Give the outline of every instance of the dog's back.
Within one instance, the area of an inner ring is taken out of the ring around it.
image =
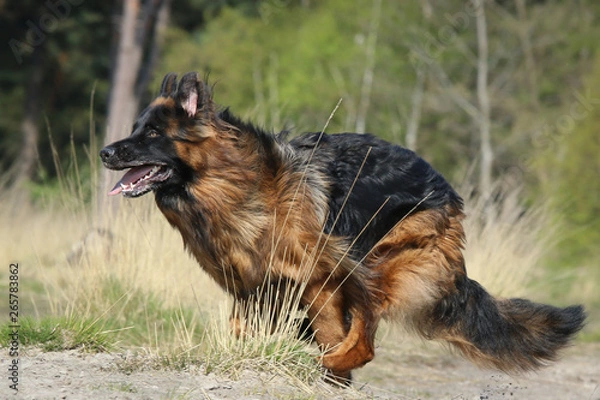
[[[401,220],[416,212],[427,209],[440,209],[449,204],[458,208],[462,207],[462,201],[446,180],[425,161],[411,150],[389,143],[370,134],[345,133],[328,135],[319,133],[310,133],[295,138],[289,143],[298,151],[309,155],[310,161],[321,169],[329,181],[328,196],[329,215],[325,227],[325,232],[352,239],[354,243],[351,250],[354,257],[361,259]]]

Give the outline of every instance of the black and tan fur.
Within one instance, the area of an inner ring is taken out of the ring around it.
[[[586,315],[580,305],[562,309],[518,299],[494,299],[477,283],[467,277],[462,252],[464,242],[462,200],[438,173],[414,153],[369,135],[312,133],[287,141],[284,134],[272,135],[237,119],[229,111],[215,108],[209,87],[196,73],[186,73],[178,83],[175,74],[165,76],[160,95],[140,114],[130,137],[106,146],[100,154],[106,168],[114,169],[132,168],[111,193],[135,197],[154,190],[157,205],[172,226],[180,230],[185,246],[212,278],[241,302],[253,296],[265,281],[277,282],[279,287],[304,282],[301,305],[307,308],[310,326],[318,344],[327,350],[322,362],[336,377],[350,378],[350,371],[367,363],[374,357],[374,335],[381,318],[399,321],[428,339],[442,339],[456,346],[467,357],[480,365],[508,371],[529,370],[550,362],[582,326]]]

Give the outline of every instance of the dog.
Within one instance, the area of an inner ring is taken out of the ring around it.
[[[235,117],[228,109],[215,106],[211,87],[194,71],[177,80],[177,74],[166,74],[158,97],[139,115],[129,137],[106,146],[99,153],[105,167],[114,170],[129,169],[109,194],[136,197],[154,191],[156,204],[171,225],[180,231],[185,247],[197,260],[204,270],[239,302],[250,300],[267,280],[279,288],[295,285],[301,286],[300,307],[305,308],[312,335],[324,353],[320,361],[333,377],[349,383],[352,371],[374,359],[374,335],[382,318],[398,322],[425,338],[449,342],[477,365],[509,372],[532,370],[556,359],[559,350],[566,346],[583,326],[586,316],[582,305],[559,308],[522,299],[496,299],[467,275],[464,262],[463,201],[447,181],[416,153],[368,134],[343,133],[337,134],[309,133],[288,140],[286,133],[271,134]],[[240,330],[239,316],[233,315],[233,324]]]

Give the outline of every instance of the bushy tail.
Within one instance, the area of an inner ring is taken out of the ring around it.
[[[464,276],[457,283],[457,292],[445,297],[437,304],[423,333],[430,338],[444,339],[462,351],[466,357],[481,366],[493,368],[508,372],[526,371],[538,368],[556,359],[560,349],[568,345],[573,336],[583,327],[586,316],[582,306],[559,308],[522,299],[494,299],[480,284]]]

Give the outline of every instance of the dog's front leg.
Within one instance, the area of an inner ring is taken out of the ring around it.
[[[245,310],[244,302],[239,301],[236,299],[233,303],[232,309],[229,321],[230,328],[235,337],[239,338],[248,333],[247,318],[246,319],[247,313]]]
[[[230,318],[230,327],[232,331],[238,338],[248,334],[253,335],[259,333],[273,334],[281,320],[284,320],[290,316],[282,312],[286,311],[283,304],[285,296],[284,294],[278,295],[279,285],[271,285],[271,287],[263,287],[256,290],[256,294],[242,298],[235,298]]]

